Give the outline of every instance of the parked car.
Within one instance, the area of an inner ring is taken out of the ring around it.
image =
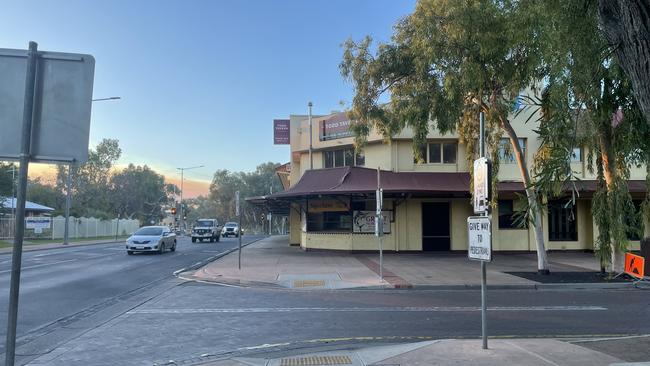
[[[198,219],[195,223],[192,229],[191,234],[191,240],[194,244],[197,240],[201,242],[205,239],[211,242],[219,242],[220,240],[221,229],[219,226],[218,220],[214,219]]]
[[[139,229],[131,236],[126,241],[126,246],[127,254],[131,255],[137,252],[157,252],[161,254],[168,249],[175,252],[177,242],[175,234],[166,226],[146,226]]]
[[[223,237],[227,237],[231,236],[238,237],[239,235],[243,235],[244,233],[243,229],[239,229],[239,227],[238,223],[234,222],[227,222],[224,226],[222,230],[221,234]]]

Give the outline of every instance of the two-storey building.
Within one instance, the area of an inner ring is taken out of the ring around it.
[[[375,194],[378,168],[384,195],[384,249],[394,251],[462,251],[467,249],[467,217],[473,215],[470,199],[470,177],[465,145],[459,143],[457,134],[442,135],[432,126],[422,151],[425,161],[419,164],[414,160],[412,131],[407,129],[387,141],[372,131],[362,152],[355,152],[352,135],[349,129],[350,122],[344,112],[312,117],[310,129],[309,117],[304,115],[290,115],[290,169],[288,174],[289,190],[253,200],[259,203],[265,202],[268,207],[288,209],[290,225],[289,243],[307,249],[347,250],[377,250],[377,241],[374,235]],[[596,177],[588,171],[585,160],[586,152],[582,147],[575,147],[571,164],[579,178],[580,196],[574,206],[566,206],[567,200],[547,202],[542,220],[548,250],[592,250],[598,233],[591,214],[591,198],[596,187]],[[504,136],[500,150],[499,189],[498,208],[492,212],[494,251],[535,251],[534,229],[517,227],[513,215],[520,209],[516,195],[524,193],[519,170],[509,147],[509,141]],[[512,121],[529,168],[540,145],[533,121],[526,122],[522,116]],[[646,192],[644,167],[632,168],[629,186],[636,204],[640,204]],[[639,238],[630,233],[631,246],[638,247]]]

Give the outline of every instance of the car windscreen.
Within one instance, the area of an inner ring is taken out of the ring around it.
[[[162,230],[161,228],[149,227],[143,227],[145,228],[141,228],[134,233],[134,235],[153,236],[161,235],[162,234]]]
[[[236,227],[237,225],[237,223],[229,222],[230,223],[226,223],[225,226],[228,227]]]
[[[196,227],[211,227],[213,224],[213,222],[208,220],[198,220],[195,224]]]

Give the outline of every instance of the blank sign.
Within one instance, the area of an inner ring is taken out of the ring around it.
[[[31,161],[42,162],[74,162],[82,163],[87,160],[95,61],[91,55],[45,52],[38,51],[34,117],[32,129]],[[20,150],[28,50],[0,49],[0,115],[0,159],[19,160]]]

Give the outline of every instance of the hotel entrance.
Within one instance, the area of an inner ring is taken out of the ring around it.
[[[422,247],[423,251],[449,251],[451,242],[450,237],[450,206],[449,202],[423,202],[421,207],[422,215]]]

